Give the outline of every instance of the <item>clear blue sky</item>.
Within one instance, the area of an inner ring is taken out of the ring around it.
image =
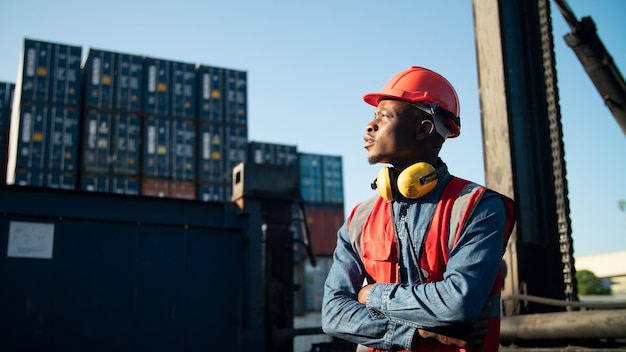
[[[445,75],[457,88],[461,101],[462,135],[445,143],[442,154],[453,174],[483,183],[484,177],[471,0],[429,1],[414,0],[368,1],[347,0],[341,1],[245,1],[179,0],[174,3],[149,1],[3,0],[0,4],[0,81],[15,81],[24,37],[84,47],[83,56],[92,48],[244,70],[248,72],[249,115],[249,140],[253,141],[295,145],[302,152],[343,156],[346,210],[372,194],[369,185],[380,167],[367,165],[362,133],[374,110],[360,99],[364,93],[379,90],[392,75],[412,65],[426,66]],[[626,249],[626,214],[618,210],[618,199],[626,199],[626,139],[570,48],[561,39],[569,30],[559,12],[553,7],[553,22],[575,255],[585,255]],[[623,74],[626,70],[626,21],[626,0],[568,0],[577,17],[591,16],[596,23],[599,35]]]

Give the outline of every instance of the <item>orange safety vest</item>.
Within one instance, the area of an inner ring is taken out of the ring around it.
[[[449,257],[449,253],[456,244],[475,208],[487,189],[469,181],[453,177],[446,186],[435,210],[425,240],[423,253],[420,257],[420,266],[427,274],[427,282],[442,280]],[[398,269],[398,257],[395,231],[391,208],[391,203],[380,197],[374,197],[355,208],[349,216],[348,228],[353,248],[359,253],[367,273],[375,282],[388,283],[397,283],[399,278]],[[484,351],[493,352],[499,350],[500,315],[489,317],[488,333],[481,346],[464,349],[443,345],[432,339],[421,340],[415,350],[422,351]],[[514,203],[510,198],[500,195],[504,202],[506,213],[504,240],[505,248],[512,231],[515,220],[514,211]],[[491,291],[491,298],[499,301],[502,283],[500,271]]]

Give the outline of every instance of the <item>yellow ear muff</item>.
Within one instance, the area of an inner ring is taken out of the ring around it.
[[[437,176],[435,173],[435,168],[430,164],[423,162],[419,162],[408,167],[401,172],[397,179],[397,185],[399,193],[405,197],[411,199],[419,198],[425,195],[434,189],[437,184]],[[432,175],[435,177],[424,177]]]
[[[379,171],[373,186],[372,188],[377,189],[381,197],[386,200],[393,200],[394,197],[391,185],[390,172],[389,168],[385,167]]]

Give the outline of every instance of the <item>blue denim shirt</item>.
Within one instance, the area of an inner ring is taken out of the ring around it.
[[[420,249],[436,206],[445,186],[451,180],[451,174],[441,177],[434,190],[420,199],[393,201],[392,207],[397,239],[400,245],[399,257],[400,284],[375,283],[369,293],[366,305],[359,303],[356,296],[364,283],[366,273],[360,257],[352,248],[346,221],[339,230],[333,262],[325,283],[322,310],[322,327],[325,333],[353,342],[380,349],[410,349],[417,328],[442,327],[468,323],[475,321],[488,300],[492,286],[500,268],[503,254],[503,231],[505,219],[504,205],[499,195],[493,192],[485,193],[457,244],[450,254],[443,281],[424,283],[420,282],[417,263]],[[499,311],[499,302],[493,302],[491,308]],[[409,241],[413,243],[412,250]]]

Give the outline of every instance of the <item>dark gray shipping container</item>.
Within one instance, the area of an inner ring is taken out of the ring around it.
[[[0,351],[41,351],[99,350],[106,351],[261,351],[263,342],[262,287],[260,245],[261,227],[258,213],[244,214],[232,203],[189,201],[88,192],[0,186],[0,253],[0,275],[3,283],[0,295]],[[216,289],[216,283],[227,283],[228,289]]]
[[[84,107],[89,108],[95,108],[110,111],[118,111],[137,112],[141,111],[143,68],[143,58],[140,56],[95,49],[90,48],[83,67]]]
[[[81,47],[41,41],[29,39],[25,39],[20,66],[20,70],[16,84],[19,92],[20,102],[43,103],[58,104],[75,106],[79,105],[81,88],[81,71],[80,66],[82,51]]]

